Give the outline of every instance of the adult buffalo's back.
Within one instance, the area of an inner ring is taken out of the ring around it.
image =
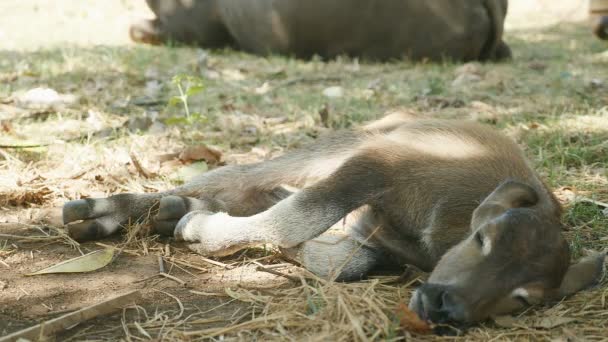
[[[281,53],[307,58],[314,55],[330,58],[343,54],[378,60],[401,58],[440,60],[445,58],[456,60],[489,60],[510,57],[510,50],[502,40],[504,20],[507,9],[507,0],[278,0],[146,0],[157,17],[153,20],[140,22],[130,27],[133,40],[150,43],[160,43],[170,40],[210,47],[232,46],[257,54]]]

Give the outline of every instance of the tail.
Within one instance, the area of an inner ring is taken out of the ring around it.
[[[483,4],[487,11],[490,19],[490,33],[486,42],[480,54],[479,60],[497,60],[511,58],[511,53],[510,48],[505,44],[502,38],[504,31],[504,23],[508,7],[508,0],[484,0]]]

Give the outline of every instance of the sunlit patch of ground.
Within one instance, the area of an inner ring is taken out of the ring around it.
[[[265,160],[311,141],[324,132],[354,126],[396,108],[405,108],[430,117],[471,119],[490,124],[516,139],[565,205],[566,232],[576,257],[588,249],[600,250],[608,247],[608,213],[601,203],[608,203],[608,46],[591,35],[586,23],[572,22],[585,17],[585,6],[571,1],[513,1],[506,39],[514,51],[515,61],[501,64],[414,64],[406,62],[370,64],[344,58],[328,62],[295,60],[278,56],[262,58],[232,51],[204,51],[193,48],[135,46],[126,39],[128,18],[148,14],[143,1],[1,1],[0,7],[0,235],[0,335],[133,289],[143,289],[144,298],[139,309],[129,309],[122,324],[120,313],[73,328],[64,338],[109,340],[163,337],[182,340],[209,337],[232,339],[396,339],[402,336],[393,314],[398,302],[408,300],[414,285],[387,276],[351,284],[338,284],[309,279],[303,283],[299,277],[311,277],[302,270],[286,264],[273,249],[260,247],[222,260],[204,260],[170,239],[139,237],[135,234],[77,246],[63,235],[56,208],[69,199],[104,196],[121,191],[156,192],[175,186],[192,165],[176,157],[187,145],[204,144],[219,150],[226,164]],[[534,308],[507,324],[488,322],[472,330],[463,339],[575,340],[579,338],[602,340],[608,328],[605,281],[599,288],[581,293],[553,307]],[[119,246],[123,252],[109,267],[87,275],[55,275],[27,279],[23,274],[108,245]],[[202,78],[204,89],[188,98],[189,119],[182,104],[167,105],[179,91],[172,79],[178,73]],[[54,88],[58,103],[30,109],[22,100],[32,88]],[[158,255],[163,256],[168,272],[182,282],[158,276]],[[260,265],[288,275],[291,280],[256,269]],[[217,167],[216,162],[196,163],[198,171]],[[52,228],[40,230],[41,222],[48,222]]]

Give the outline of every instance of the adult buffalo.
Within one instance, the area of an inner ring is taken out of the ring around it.
[[[257,54],[283,54],[306,58],[317,55],[327,59],[343,54],[374,60],[386,60],[404,58],[416,60],[496,60],[511,57],[510,48],[502,41],[504,20],[507,12],[507,0],[234,0],[145,0],[157,18],[135,22],[129,30],[134,41],[155,44],[161,44],[169,41],[198,45],[209,48],[233,47]]]

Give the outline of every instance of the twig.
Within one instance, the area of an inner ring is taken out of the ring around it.
[[[129,154],[134,166],[140,175],[141,175],[145,178],[148,179],[153,177],[153,174],[149,171],[144,168],[137,157],[134,152],[130,152],[130,154]]]
[[[257,266],[256,269],[256,271],[264,272],[272,274],[278,276],[283,277],[291,281],[296,282],[300,282],[300,279],[296,277],[284,274],[280,272],[261,266]]]
[[[207,258],[202,256],[198,256],[197,258],[208,263],[221,267],[226,269],[230,269],[234,268],[233,266],[217,261],[210,259]]]
[[[283,263],[277,264],[263,265],[255,261],[253,263],[259,266],[262,266],[268,269],[274,269],[287,267],[291,266],[295,266],[294,265],[293,263]]]
[[[170,262],[184,266],[204,272],[209,272],[209,270],[203,267],[192,264],[187,262],[180,259],[177,259],[173,257],[170,257],[169,260]]]
[[[175,281],[179,283],[184,286],[186,285],[186,282],[176,277],[169,274],[162,272],[164,273],[159,273],[159,275],[164,277]]]
[[[35,242],[53,240],[59,240],[63,239],[62,237],[58,236],[24,236],[9,234],[0,234],[0,238],[14,239],[15,240],[25,242]]]
[[[30,144],[0,144],[0,148],[15,149],[30,148],[43,147],[52,145],[52,143],[34,143]]]
[[[136,290],[100,303],[95,304],[76,311],[14,333],[4,337],[0,338],[0,342],[10,342],[22,339],[35,340],[41,340],[46,336],[51,336],[82,322],[93,318],[111,313],[133,303],[140,298],[140,291]]]
[[[601,207],[608,208],[608,203],[603,202],[591,199],[592,198],[582,197],[578,197],[575,199],[579,202],[584,202],[594,204]]]
[[[224,297],[228,297],[228,295],[227,294],[222,292],[222,293],[203,292],[202,291],[191,290],[188,292],[195,294],[205,296],[213,296]]]
[[[165,271],[164,263],[163,258],[163,257],[159,255],[158,257],[159,271],[160,273],[164,273]]]
[[[161,274],[154,274],[154,275],[146,277],[145,278],[134,281],[134,283],[138,283],[146,281],[154,278],[159,276]]]
[[[172,318],[176,320],[178,319],[182,316],[185,310],[185,309],[182,302],[179,299],[179,298],[167,292],[160,290],[154,290],[156,291],[164,294],[168,296],[173,298],[177,303],[180,309],[180,312],[176,317]]]
[[[333,82],[337,82],[342,80],[342,77],[331,76],[328,76],[324,77],[300,77],[287,80],[278,85],[273,89],[276,89],[282,87],[287,87],[295,85],[299,83],[306,83],[310,84],[312,83]]]

